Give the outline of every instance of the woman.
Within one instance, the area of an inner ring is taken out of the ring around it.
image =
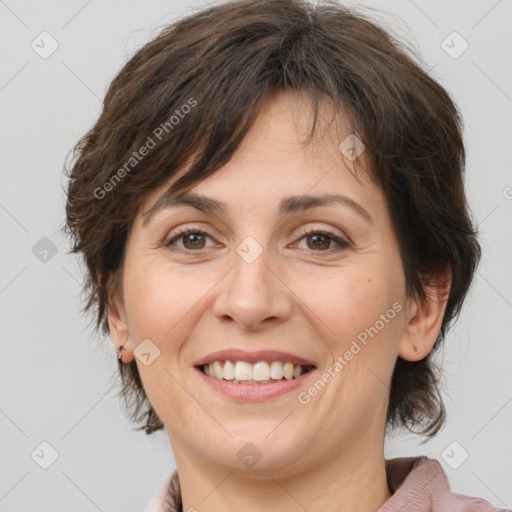
[[[214,6],[170,25],[131,58],[110,85],[99,120],[77,145],[77,157],[69,173],[67,224],[76,252],[83,254],[88,270],[86,310],[97,311],[97,327],[109,334],[118,356],[123,396],[132,407],[131,417],[147,434],[166,427],[178,467],[146,510],[151,511],[305,510],[384,511],[496,511],[489,502],[452,493],[440,463],[426,457],[384,459],[386,429],[404,427],[431,438],[444,425],[445,413],[431,359],[462,305],[478,263],[480,249],[466,203],[463,184],[464,152],[458,110],[445,90],[427,75],[392,37],[364,17],[333,2],[314,6],[299,0],[242,0]]]

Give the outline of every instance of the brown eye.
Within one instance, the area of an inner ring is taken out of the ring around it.
[[[350,248],[351,244],[334,233],[326,230],[310,229],[309,230],[305,229],[299,234],[301,235],[300,240],[306,239],[307,249],[318,252],[328,252]],[[330,247],[332,241],[339,247]]]
[[[327,236],[322,234],[315,234],[307,237],[306,238],[310,240],[311,240],[311,244],[308,243],[308,247],[314,250],[321,249],[329,249],[330,243],[331,242],[330,237]]]
[[[187,228],[173,235],[168,241],[164,242],[163,246],[169,247],[174,246],[176,242],[182,240],[183,242],[183,247],[177,247],[177,249],[193,251],[196,250],[200,250],[205,248],[205,243],[206,238],[210,238],[208,234],[201,231],[190,228]]]
[[[183,235],[182,237],[184,241],[184,245],[186,249],[195,249],[199,248],[200,249],[204,248],[204,235],[202,234],[194,233],[196,234],[191,234]],[[187,243],[187,241],[190,245],[189,247]],[[202,239],[200,238],[203,237]]]

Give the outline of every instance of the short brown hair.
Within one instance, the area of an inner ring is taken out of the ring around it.
[[[458,314],[480,259],[480,249],[465,198],[463,178],[465,159],[460,115],[448,92],[418,64],[414,54],[366,16],[328,0],[312,5],[304,0],[236,0],[210,7],[169,25],[133,55],[110,84],[98,121],[74,148],[74,162],[69,171],[66,232],[73,238],[72,253],[82,253],[88,270],[83,291],[88,295],[84,311],[96,310],[96,329],[109,334],[107,315],[116,293],[130,226],[140,206],[149,193],[169,180],[193,157],[191,168],[173,186],[174,192],[186,191],[228,162],[254,122],[265,99],[278,90],[302,92],[313,100],[315,116],[310,135],[314,136],[319,103],[327,98],[339,110],[344,108],[366,148],[365,155],[373,163],[367,173],[382,187],[399,241],[408,294],[424,298],[435,271],[450,266],[451,286],[441,330],[431,353],[421,361],[409,362],[398,357],[392,378],[387,418],[387,427],[405,426],[411,431],[432,437],[444,424],[445,412],[439,389],[439,375],[431,357],[443,340],[448,326]],[[121,394],[132,407],[131,419],[148,434],[164,427],[147,399],[135,361],[118,367],[123,385]],[[155,131],[161,136],[155,147],[133,165],[126,166],[134,154],[156,137]]]

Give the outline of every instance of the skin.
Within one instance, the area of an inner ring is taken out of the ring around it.
[[[230,162],[191,190],[223,202],[229,210],[226,215],[208,214],[189,207],[162,209],[144,226],[143,214],[181,174],[147,196],[130,230],[122,273],[122,295],[108,316],[113,347],[125,344],[124,363],[134,360],[134,348],[148,337],[161,353],[148,367],[136,359],[147,396],[167,429],[179,472],[184,510],[233,511],[285,510],[314,512],[339,510],[365,512],[377,511],[391,495],[386,482],[384,451],[385,422],[392,371],[398,356],[410,361],[422,359],[430,352],[440,329],[446,303],[438,294],[423,302],[407,297],[399,247],[383,193],[360,169],[357,180],[350,171],[353,165],[336,147],[352,130],[341,114],[328,130],[327,125],[306,149],[302,145],[313,117],[301,95],[281,92],[270,97],[258,120]],[[268,349],[290,352],[316,362],[316,380],[332,367],[337,355],[344,354],[358,334],[374,324],[397,302],[403,307],[306,406],[298,402],[297,395],[311,384],[262,403],[236,403],[207,386],[192,365],[199,358],[220,349],[237,348],[252,351]],[[281,198],[288,195],[320,195],[326,193],[345,194],[365,208],[373,219],[371,223],[348,206],[333,204],[282,216],[276,209]],[[250,265],[234,251],[246,236],[254,237],[264,252]],[[328,230],[352,244],[343,248],[330,238],[320,238],[319,249],[314,243],[314,235],[302,236],[300,228]],[[247,442],[253,442],[263,457],[250,469],[236,455]],[[178,239],[172,248],[163,245],[178,228],[189,226],[209,234],[205,237]],[[359,167],[366,165],[364,152],[357,160]]]

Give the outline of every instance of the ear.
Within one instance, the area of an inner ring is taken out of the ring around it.
[[[408,317],[408,322],[399,345],[398,355],[403,359],[409,361],[419,361],[428,355],[434,346],[440,331],[451,287],[451,268],[447,266],[433,276],[432,283],[426,290],[426,295],[424,299],[416,298],[411,298],[406,309]]]
[[[115,300],[113,305],[107,309],[108,320],[111,342],[114,348],[116,354],[122,353],[122,359],[123,363],[128,363],[134,359],[133,348],[131,343],[129,330],[124,307],[121,300]],[[122,352],[118,349],[121,345],[123,348]]]

